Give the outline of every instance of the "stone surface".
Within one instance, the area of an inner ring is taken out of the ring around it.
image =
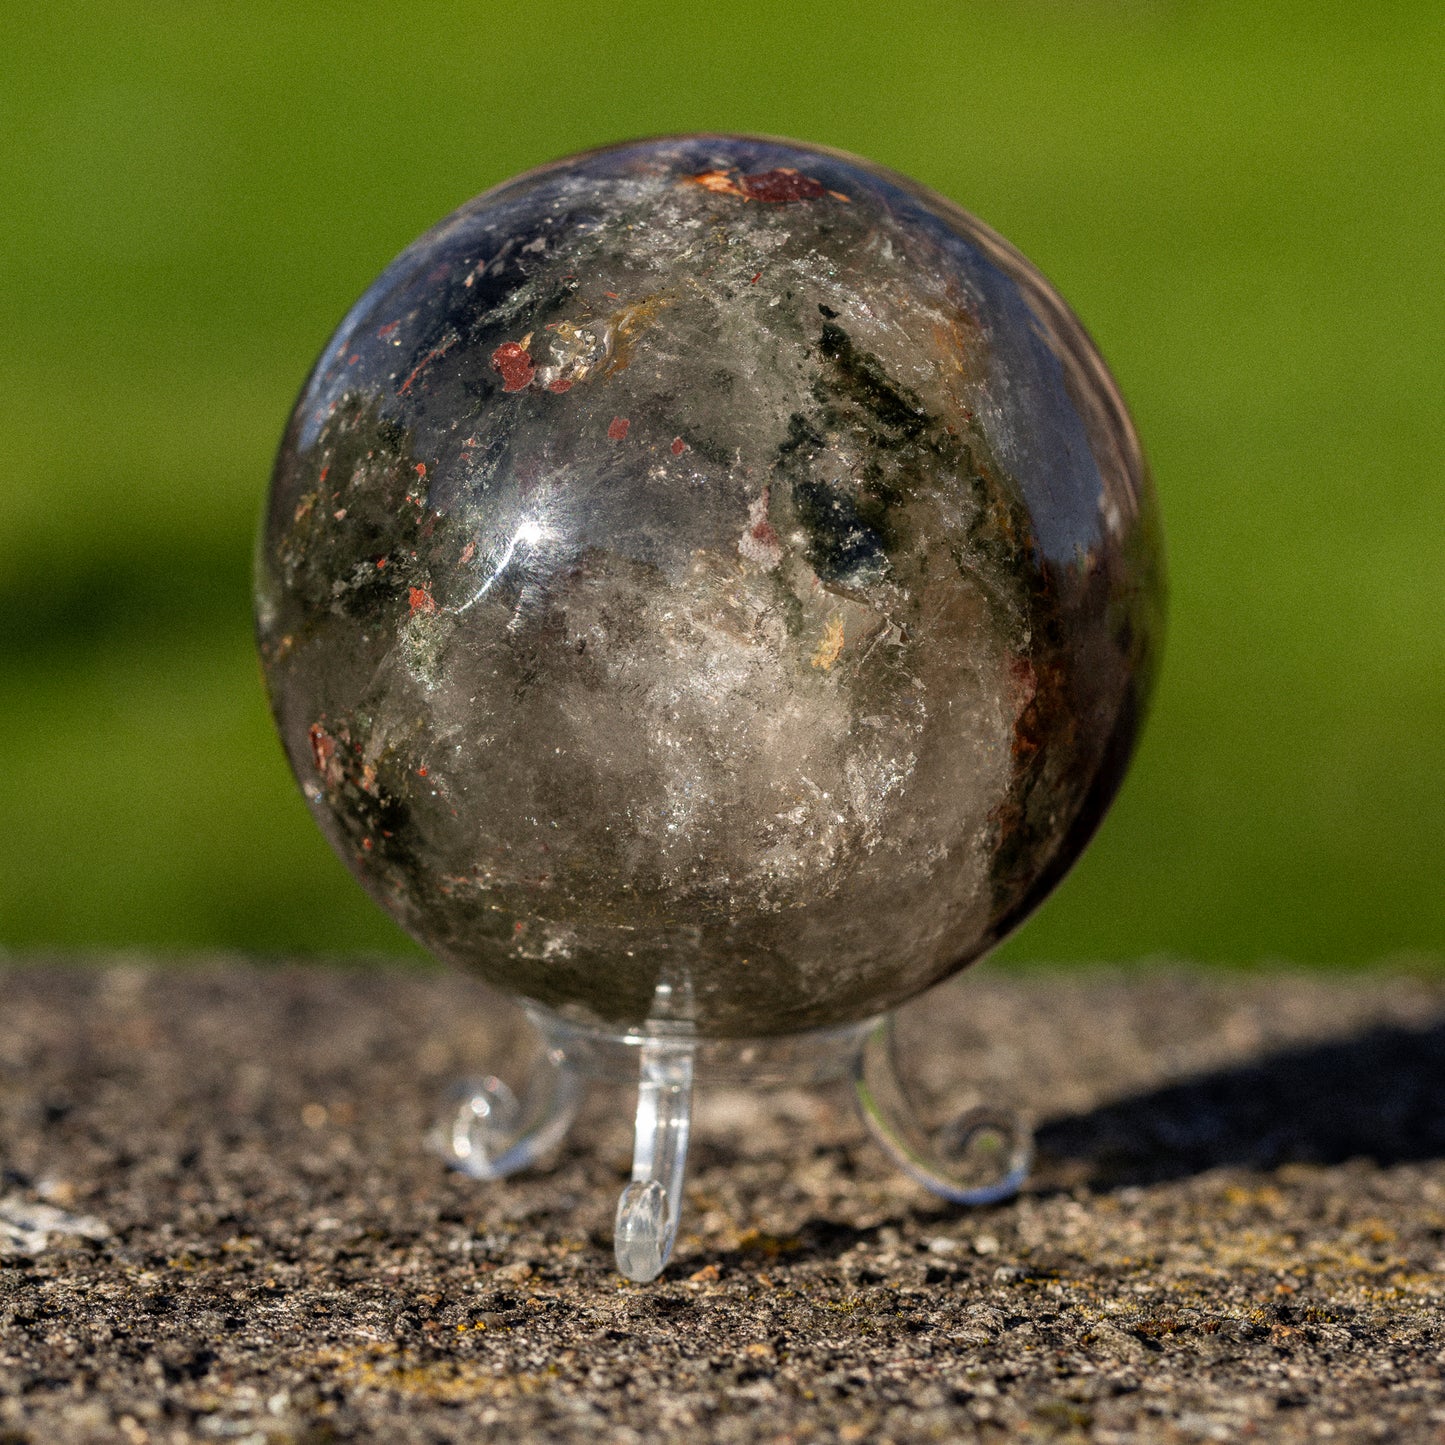
[[[602,1098],[552,1173],[485,1188],[448,1174],[420,1148],[432,1098],[454,1073],[507,1052],[506,1021],[474,982],[444,974],[252,969],[223,963],[157,973],[132,964],[100,971],[18,970],[0,976],[0,1145],[7,1205],[88,1220],[84,1233],[56,1231],[38,1252],[0,1255],[0,1439],[11,1445],[165,1442],[785,1441],[1090,1440],[1437,1441],[1445,1437],[1445,981],[1439,976],[982,971],[930,998],[911,1021],[916,1054],[935,1081],[973,1079],[1040,1112],[1042,1157],[1032,1189],[1016,1203],[967,1215],[941,1206],[891,1171],[835,1096],[703,1092],[679,1252],[657,1285],[627,1287],[611,1268],[611,1203],[627,1170],[627,1137]]]
[[[976,958],[1040,901],[1092,834],[1126,765],[1156,662],[1162,602],[1154,500],[1136,437],[1114,383],[1077,321],[1028,261],[953,204],[900,177],[836,153],[758,140],[693,137],[635,144],[565,160],[499,187],[440,224],[399,257],[350,313],[304,387],[278,459],[258,570],[258,631],[280,731],[318,822],[363,883],[428,949],[513,991],[609,1027],[667,1015],[713,1035],[781,1032],[868,1017]]]

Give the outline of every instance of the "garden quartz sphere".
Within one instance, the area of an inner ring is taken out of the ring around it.
[[[1117,790],[1154,670],[1163,604],[1155,504],[1135,433],[1111,377],[1080,325],[1042,276],[1007,243],[944,198],[866,161],[798,143],[692,135],[623,145],[569,158],[503,184],[457,211],[405,251],[354,306],[308,378],[281,447],[258,554],[260,648],[280,734],[318,824],[370,893],[428,950],[578,1022],[616,1031],[664,1018],[708,1037],[766,1035],[857,1021],[898,1004],[983,954],[1036,905],[1075,860]]]

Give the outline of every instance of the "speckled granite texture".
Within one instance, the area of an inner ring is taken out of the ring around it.
[[[444,974],[255,968],[214,961],[179,970],[11,968],[0,987],[0,1442],[22,1442],[692,1440],[1425,1440],[1445,1440],[1445,978],[1417,975],[1196,974],[1187,971],[976,973],[918,1012],[920,1055],[939,1078],[965,1075],[1038,1110],[1042,1156],[1033,1187],[1016,1203],[967,1215],[939,1205],[889,1169],[836,1094],[705,1092],[678,1255],[657,1285],[626,1287],[611,1268],[611,1210],[626,1167],[627,1137],[600,1098],[551,1174],[484,1188],[445,1173],[420,1147],[434,1095],[453,1074],[489,1056],[499,1015],[470,981]]]

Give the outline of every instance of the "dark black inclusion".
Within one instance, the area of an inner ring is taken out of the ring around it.
[[[882,574],[887,565],[886,544],[881,534],[867,524],[853,498],[832,483],[806,478],[793,482],[792,497],[798,520],[807,533],[809,563],[825,583],[859,585]]]

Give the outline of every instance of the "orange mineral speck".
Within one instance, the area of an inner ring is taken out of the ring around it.
[[[616,441],[624,440],[627,436],[630,426],[630,419],[622,417],[614,417],[608,426],[607,433],[609,439]]]
[[[435,600],[426,588],[412,587],[409,590],[410,615],[414,616],[418,613],[428,614],[435,613],[438,609]]]
[[[835,614],[827,623],[824,635],[811,660],[812,667],[829,671],[838,658],[843,648],[845,639],[843,622],[841,616]]]
[[[746,198],[746,192],[740,188],[728,171],[712,170],[688,177],[688,181],[716,194],[727,194]]]

